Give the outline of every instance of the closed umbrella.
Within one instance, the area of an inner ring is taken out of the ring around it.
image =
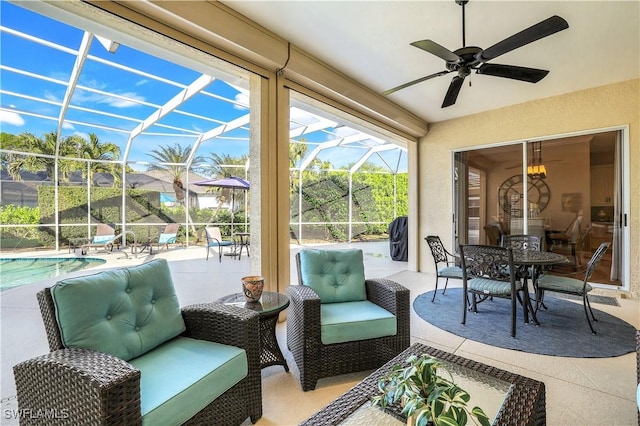
[[[248,190],[250,186],[249,182],[239,177],[231,176],[233,177],[227,177],[220,179],[213,179],[194,182],[193,184],[199,186],[203,186],[225,188],[230,188],[232,191],[231,216],[231,232],[233,235],[233,230],[235,195],[235,190]]]

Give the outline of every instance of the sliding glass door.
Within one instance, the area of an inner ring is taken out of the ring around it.
[[[531,234],[540,236],[543,250],[563,253],[570,261],[569,269],[578,269],[586,264],[597,247],[605,241],[611,245],[591,281],[613,286],[623,286],[624,256],[624,228],[626,218],[623,207],[623,153],[620,130],[600,133],[549,140],[509,144],[454,153],[455,191],[454,203],[456,244],[486,244],[499,245],[503,234]]]

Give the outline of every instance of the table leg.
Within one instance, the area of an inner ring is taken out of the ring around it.
[[[278,318],[278,314],[267,317],[260,317],[261,352],[260,357],[261,368],[263,368],[274,365],[282,365],[287,372],[290,370],[285,359],[279,347],[276,336],[275,329]]]
[[[525,323],[529,323],[529,312],[531,313],[531,317],[535,325],[539,325],[535,311],[533,308],[529,295],[528,282],[528,268],[523,275],[523,303],[524,315]]]

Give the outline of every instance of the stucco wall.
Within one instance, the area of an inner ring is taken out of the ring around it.
[[[419,207],[419,236],[420,242],[419,271],[433,271],[433,263],[423,238],[429,234],[440,234],[448,247],[451,243],[452,189],[452,172],[451,168],[452,150],[511,141],[536,138],[628,125],[629,129],[629,182],[630,204],[628,221],[630,228],[630,291],[637,297],[640,293],[640,79],[628,81],[517,105],[457,119],[430,124],[430,132],[420,140],[418,147]]]

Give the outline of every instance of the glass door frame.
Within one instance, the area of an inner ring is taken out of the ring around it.
[[[461,172],[456,166],[458,154],[487,149],[520,144],[522,148],[522,168],[521,173],[524,178],[527,174],[527,167],[530,155],[528,151],[530,147],[529,143],[535,141],[550,141],[563,138],[591,135],[609,132],[618,132],[618,138],[622,155],[621,167],[622,187],[619,195],[621,199],[620,214],[619,221],[620,225],[618,230],[622,237],[622,265],[620,279],[621,285],[617,286],[595,283],[591,283],[594,287],[612,290],[629,291],[630,287],[630,230],[629,221],[630,187],[629,133],[629,125],[623,125],[604,128],[592,129],[583,131],[551,135],[473,146],[456,149],[451,151],[452,180],[452,217],[451,240],[455,248],[459,243],[458,232],[462,229],[468,229],[468,225],[459,222],[463,219],[458,216],[458,208],[462,206],[463,212],[468,207],[462,196],[458,192],[456,187],[460,184],[466,184],[468,178],[462,176],[468,173],[468,162]],[[528,191],[523,191],[522,206],[528,206]],[[527,214],[523,214],[523,226],[526,233],[529,225]]]

